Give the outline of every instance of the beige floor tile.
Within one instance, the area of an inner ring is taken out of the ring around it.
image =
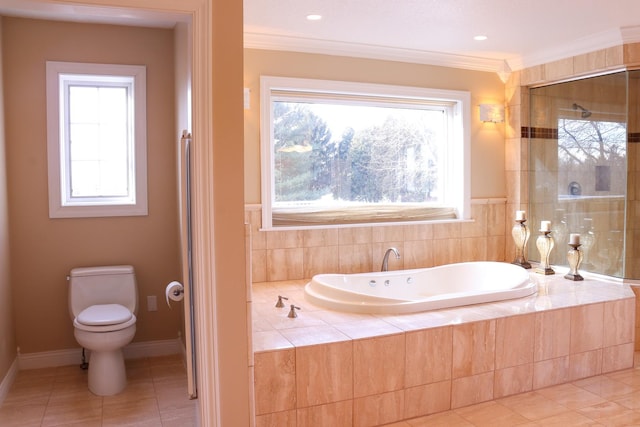
[[[40,426],[43,418],[46,407],[47,405],[22,403],[20,404],[7,404],[6,400],[0,408],[0,424],[4,427]]]
[[[497,402],[530,420],[534,421],[560,414],[567,411],[566,407],[535,392],[531,392],[509,397],[498,400]]]
[[[456,413],[477,427],[486,426],[496,427],[501,426],[513,426],[530,421],[521,415],[510,409],[494,401],[491,401],[455,410]]]
[[[635,388],[618,381],[612,379],[606,376],[601,375],[573,382],[573,384],[584,389],[600,396],[605,399],[614,399],[631,393],[635,391]]]
[[[574,411],[570,411],[537,421],[541,426],[548,427],[582,427],[580,426],[591,427],[602,426],[604,425]]]
[[[443,413],[417,418],[408,421],[408,424],[413,427],[473,427],[473,424],[466,420],[456,413],[451,411],[448,411]]]
[[[568,408],[573,410],[605,402],[606,400],[598,395],[571,384],[565,384],[539,390],[535,392]]]
[[[74,423],[83,423],[88,424],[102,421],[102,398],[86,399],[78,399],[74,398],[65,400],[59,400],[53,403],[49,403],[45,411],[42,423],[42,427],[62,426]]]
[[[156,398],[145,398],[147,399],[124,400],[108,402],[104,402],[103,415],[103,426],[156,426],[161,424],[160,414]]]
[[[598,422],[602,422],[615,416],[627,416],[633,413],[633,411],[615,402],[609,401],[603,403],[579,409],[578,412]]]

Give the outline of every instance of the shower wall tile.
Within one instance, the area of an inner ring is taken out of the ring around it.
[[[526,68],[522,70],[521,75],[521,82],[523,86],[532,85],[538,83],[544,82],[546,78],[545,77],[545,67],[542,65],[537,65],[535,66]]]
[[[607,54],[606,50],[602,49],[597,51],[584,54],[573,57],[574,63],[574,74],[580,75],[581,74],[585,74],[598,69],[606,69],[607,65]]]
[[[626,64],[635,64],[640,62],[640,43],[630,43],[624,45],[623,52],[623,62]]]
[[[574,69],[573,67],[574,63],[573,58],[567,58],[545,64],[545,78],[548,80],[560,80],[570,76],[574,75]]]
[[[397,390],[404,389],[405,371],[405,334],[397,334],[373,339],[354,340],[353,345],[353,393],[355,398]]]
[[[625,63],[624,52],[624,46],[615,46],[604,50],[606,51],[606,67],[608,68],[619,67]]]
[[[350,400],[338,402],[298,409],[297,412],[297,427],[315,427],[324,425],[331,426],[350,426],[353,422],[353,406]]]

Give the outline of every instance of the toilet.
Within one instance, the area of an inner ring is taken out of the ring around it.
[[[119,393],[126,387],[127,381],[122,348],[133,340],[136,330],[136,317],[138,297],[134,270],[132,266],[121,265],[119,266],[108,266],[77,268],[72,269],[69,276],[69,309],[73,321],[75,338],[82,347],[90,351],[88,375],[88,387],[91,392],[100,396],[107,396]]]

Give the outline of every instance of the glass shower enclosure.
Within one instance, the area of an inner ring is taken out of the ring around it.
[[[625,71],[529,89],[530,126],[521,130],[529,136],[529,201],[531,237],[527,248],[530,259],[539,261],[540,255],[535,244],[541,221],[550,221],[555,245],[550,258],[551,264],[567,266],[568,241],[570,233],[579,233],[584,257],[580,270],[625,278],[640,279],[640,223],[640,189],[636,190],[640,154],[637,147],[640,140],[638,97],[640,71]]]

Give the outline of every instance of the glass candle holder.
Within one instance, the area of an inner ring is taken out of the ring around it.
[[[549,275],[555,274],[555,271],[550,267],[549,260],[550,255],[552,250],[554,246],[554,240],[551,235],[551,231],[541,230],[542,234],[538,236],[536,241],[536,245],[540,253],[540,265],[535,271],[540,274]]]
[[[530,236],[530,232],[529,228],[525,225],[526,219],[515,219],[516,224],[512,227],[512,235],[515,245],[516,251],[515,258],[512,264],[518,265],[526,269],[531,269],[531,264],[527,261],[526,254],[526,245],[528,240]]]
[[[585,279],[579,274],[578,269],[583,259],[583,252],[579,248],[582,244],[570,244],[568,245],[572,248],[568,250],[567,257],[570,269],[568,273],[563,278],[574,281],[581,281]]]

